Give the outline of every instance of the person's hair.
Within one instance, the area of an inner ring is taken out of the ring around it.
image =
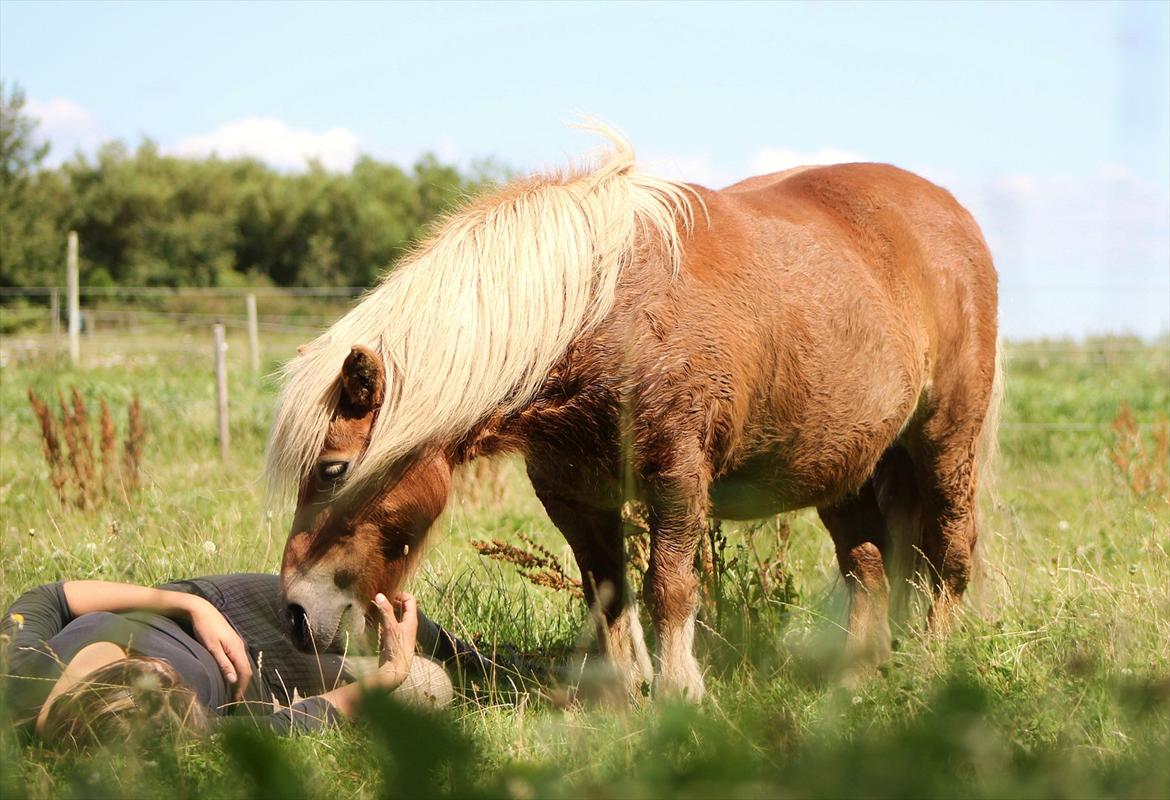
[[[131,740],[145,732],[149,735],[167,732],[196,733],[206,729],[207,716],[194,691],[182,683],[177,671],[165,661],[155,658],[129,656],[96,669],[55,700],[47,713],[42,735],[46,741],[61,746],[81,748]]]

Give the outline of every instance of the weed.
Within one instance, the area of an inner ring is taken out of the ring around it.
[[[124,445],[125,453],[120,474],[116,462],[116,429],[106,399],[101,399],[99,454],[95,454],[94,441],[90,431],[89,410],[76,386],[71,390],[71,404],[58,392],[60,423],[30,385],[27,396],[40,426],[42,450],[50,471],[50,481],[61,505],[85,509],[95,508],[112,495],[119,483],[131,491],[139,487],[141,457],[145,435],[137,394],[129,406],[129,424]],[[65,447],[60,444],[64,437]]]
[[[1170,418],[1163,414],[1153,423],[1149,437],[1143,434],[1127,402],[1123,401],[1119,412],[1112,424],[1114,438],[1109,453],[1109,457],[1123,483],[1136,499],[1148,502],[1157,501],[1170,504]]]
[[[565,593],[572,598],[583,598],[582,581],[571,576],[557,557],[542,545],[536,542],[527,533],[519,533],[519,537],[525,546],[512,545],[497,539],[487,541],[476,539],[470,541],[471,546],[483,557],[514,565],[518,573],[532,584]]]
[[[123,467],[123,481],[128,491],[137,490],[141,484],[141,467],[144,443],[146,436],[146,429],[142,417],[139,396],[135,392],[128,407],[128,427],[124,444]]]

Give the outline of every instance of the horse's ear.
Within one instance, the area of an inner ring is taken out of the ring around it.
[[[354,345],[343,364],[340,377],[344,398],[353,410],[364,414],[380,406],[385,397],[385,371],[381,358],[369,349],[360,345]]]

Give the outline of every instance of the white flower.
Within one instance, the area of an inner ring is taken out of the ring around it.
[[[217,552],[217,547],[215,543],[211,540],[207,540],[202,544],[203,549],[207,554],[212,555]]]
[[[1058,529],[1061,531],[1068,531],[1070,527],[1070,523],[1066,520],[1060,520],[1057,525]]]
[[[96,543],[92,542],[86,542],[85,547],[86,551],[90,553],[96,553],[97,547]]]

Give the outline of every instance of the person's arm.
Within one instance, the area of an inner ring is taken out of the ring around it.
[[[252,723],[280,735],[308,732],[336,725],[340,719],[354,715],[359,709],[363,698],[369,690],[393,691],[405,681],[410,672],[413,659],[418,622],[417,604],[414,597],[405,593],[397,593],[391,601],[381,594],[376,595],[374,603],[381,613],[381,644],[378,667],[355,682],[344,685],[325,693],[300,700],[273,713],[251,714]],[[224,724],[233,724],[224,718]]]
[[[9,660],[8,667],[13,673],[26,671],[19,665],[25,660],[43,657],[43,645],[60,631],[73,619],[60,582],[35,587],[23,593],[6,612],[0,623],[0,638]]]
[[[74,618],[83,614],[103,611],[112,612],[144,611],[189,621],[196,636],[212,655],[229,683],[234,685],[234,699],[241,699],[252,677],[252,670],[243,640],[221,613],[208,600],[193,594],[121,583],[91,580],[65,581],[63,589],[69,611]]]
[[[409,674],[415,650],[418,625],[418,613],[416,599],[408,593],[400,592],[395,595],[393,603],[380,593],[375,596],[375,605],[381,613],[381,643],[378,669],[357,681],[337,688],[318,696],[343,715],[349,717],[356,713],[366,692],[372,689],[392,691],[403,683]]]

